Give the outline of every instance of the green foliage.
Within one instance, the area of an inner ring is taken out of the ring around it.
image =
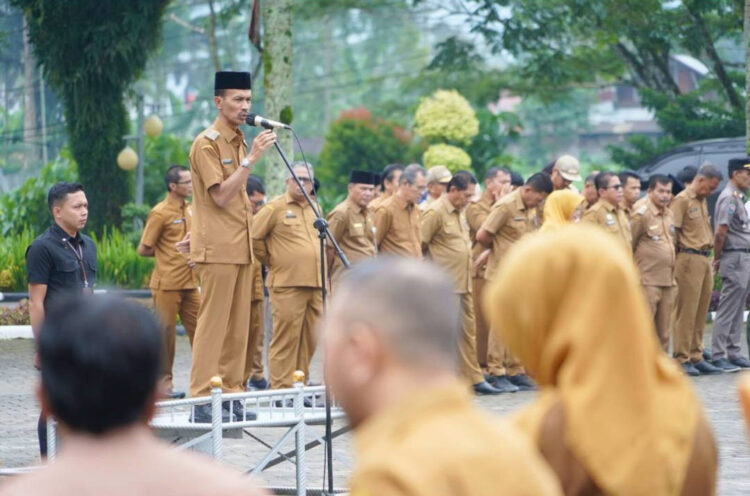
[[[47,196],[49,188],[54,184],[60,181],[78,181],[77,165],[70,155],[69,150],[64,148],[56,158],[41,169],[39,175],[28,179],[19,188],[0,196],[0,236],[5,237],[20,233],[28,228],[33,233],[40,234],[50,225],[52,221],[47,205]],[[91,198],[87,188],[87,196]]]
[[[386,164],[404,161],[411,135],[392,123],[373,117],[369,111],[362,107],[341,113],[340,117],[330,125],[325,137],[325,141],[319,158],[320,164],[316,172],[327,195],[333,197],[345,193],[350,171],[355,169],[373,171],[380,171]]]
[[[525,97],[533,94],[542,102],[559,99],[561,92],[577,88],[622,83],[636,87],[644,105],[654,111],[656,119],[666,134],[678,143],[694,140],[744,135],[745,131],[744,61],[732,55],[733,50],[722,50],[720,43],[741,43],[744,3],[736,0],[661,2],[650,0],[619,0],[615,2],[594,2],[582,0],[477,0],[468,18],[474,32],[481,33],[493,51],[510,53],[519,63],[509,71],[508,88]],[[671,73],[674,54],[687,54],[704,62],[709,69],[696,90],[683,95]],[[618,154],[618,161],[633,160]],[[652,159],[642,154],[642,163]]]
[[[87,190],[91,211],[90,225],[96,232],[106,224],[119,224],[121,207],[129,198],[129,176],[116,166],[116,156],[123,145],[122,137],[128,132],[127,114],[123,101],[123,94],[129,84],[136,79],[145,66],[148,53],[155,48],[160,37],[161,21],[168,0],[132,0],[125,2],[103,2],[99,0],[69,0],[62,2],[47,0],[11,0],[11,4],[23,10],[36,57],[44,68],[46,81],[61,97],[64,103],[65,122],[73,154],[77,161],[81,180]]]
[[[27,284],[27,280],[25,258],[26,249],[35,238],[35,233],[25,226],[22,230],[17,231],[18,234],[10,235],[5,235],[0,238],[0,291],[18,292],[26,290]]]
[[[436,144],[428,147],[423,156],[423,164],[426,169],[438,165],[443,165],[453,172],[460,170],[468,170],[471,166],[471,157],[463,149],[447,144]]]
[[[438,90],[429,97],[422,99],[415,113],[415,132],[422,137],[432,140],[444,140],[457,143],[468,143],[479,132],[479,124],[474,111],[469,102],[455,90]]]
[[[502,153],[508,145],[519,137],[522,126],[520,118],[514,112],[500,112],[496,114],[486,108],[482,108],[477,111],[477,117],[479,121],[479,131],[467,149],[473,169],[479,178],[483,177],[489,168],[495,166],[506,166],[509,158]]]
[[[166,171],[171,165],[181,165],[189,168],[188,155],[192,141],[188,138],[182,138],[170,133],[163,133],[155,138],[147,138],[144,145],[144,151],[146,158],[144,173],[144,204],[152,206],[163,199],[166,193],[164,178]],[[126,215],[123,204],[122,218],[124,223]]]
[[[645,135],[634,135],[627,138],[627,145],[623,147],[619,146],[611,145],[607,147],[614,162],[623,166],[628,169],[635,170],[645,165],[654,158],[674,147],[677,143],[672,137],[660,137],[657,141]]]
[[[149,279],[154,266],[154,259],[150,257],[141,257],[137,252],[135,244],[131,241],[117,229],[104,227],[102,237],[92,236],[97,246],[98,267],[97,276],[97,287],[114,287],[132,289],[147,288]]]
[[[97,288],[115,287],[123,289],[138,289],[148,287],[149,278],[154,266],[154,259],[138,256],[135,244],[130,241],[118,229],[105,227],[101,236],[92,235],[97,247],[98,266],[97,275]],[[25,258],[25,251],[38,234],[34,234],[30,229],[24,228],[19,234],[1,237],[0,243],[0,291],[22,292],[27,290],[27,282]]]

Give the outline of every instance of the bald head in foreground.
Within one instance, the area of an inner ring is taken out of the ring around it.
[[[220,494],[245,495],[263,495],[263,491],[254,488],[250,480],[200,455],[177,451],[151,434],[147,424],[154,413],[157,384],[160,374],[161,339],[158,325],[153,315],[140,305],[110,298],[90,297],[69,300],[49,313],[39,336],[39,350],[42,380],[39,395],[44,411],[56,418],[63,440],[57,459],[39,471],[10,480],[0,488],[0,495],[49,496],[185,495],[196,496]]]
[[[454,496],[557,495],[561,493],[552,473],[526,439],[511,426],[482,412],[473,405],[468,389],[457,380],[459,311],[451,279],[433,265],[415,260],[380,258],[360,263],[343,277],[324,326],[326,382],[347,414],[355,432],[356,465],[351,478],[351,494],[379,496],[406,495]]]

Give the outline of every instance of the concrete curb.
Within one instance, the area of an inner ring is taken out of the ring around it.
[[[0,340],[21,339],[33,339],[32,329],[30,325],[19,325],[17,326],[0,326]]]
[[[17,326],[0,326],[0,340],[21,339],[33,339],[33,333],[30,325],[19,325]],[[185,335],[185,331],[183,325],[178,325],[176,331],[178,335]]]

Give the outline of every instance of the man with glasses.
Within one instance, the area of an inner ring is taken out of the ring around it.
[[[416,207],[416,203],[427,188],[426,173],[425,169],[416,165],[409,165],[400,176],[398,190],[380,205],[375,212],[376,242],[379,253],[418,258],[422,257],[420,213]]]
[[[179,165],[173,165],[168,168],[164,178],[167,194],[164,200],[154,206],[149,214],[138,247],[138,254],[145,257],[155,257],[155,265],[149,282],[155,310],[161,324],[163,345],[162,371],[164,394],[173,399],[185,397],[185,392],[173,390],[173,375],[172,370],[175,351],[176,316],[179,315],[192,347],[200,304],[200,297],[193,275],[191,262],[188,255],[178,252],[176,245],[187,236],[190,231],[192,222],[192,209],[186,198],[192,196],[192,184],[189,169]]]
[[[632,239],[630,222],[627,216],[620,206],[623,198],[623,187],[617,173],[606,171],[597,175],[594,180],[600,199],[589,209],[584,212],[582,220],[598,225],[619,238],[627,250],[632,253]]]
[[[322,314],[320,251],[318,232],[314,226],[316,216],[293,177],[289,174],[286,180],[286,192],[270,202],[259,211],[255,219],[253,229],[253,247],[255,255],[270,270],[266,279],[272,310],[273,331],[268,353],[270,384],[272,389],[290,388],[293,383],[293,373],[299,369],[309,378],[309,366],[316,347],[315,327]],[[312,193],[313,185],[312,169],[302,161],[293,164],[294,171],[308,194]]]
[[[252,288],[250,325],[245,370],[245,381],[249,390],[264,390],[268,388],[268,382],[264,376],[263,355],[263,341],[265,332],[264,319],[265,290],[264,285],[264,268],[256,256],[252,263]],[[252,208],[254,217],[265,204],[266,193],[263,181],[260,177],[252,174],[247,179],[246,191]]]

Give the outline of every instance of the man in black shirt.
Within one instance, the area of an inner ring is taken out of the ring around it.
[[[77,183],[61,182],[51,186],[48,195],[48,206],[54,222],[48,229],[33,241],[26,251],[26,261],[29,292],[31,327],[36,340],[47,311],[54,302],[67,295],[91,291],[96,281],[97,259],[96,247],[92,239],[80,232],[86,224],[88,213],[88,204],[82,185]],[[46,457],[46,423],[44,417],[40,416],[38,430],[41,454]],[[39,369],[39,357],[35,353],[34,366]]]

